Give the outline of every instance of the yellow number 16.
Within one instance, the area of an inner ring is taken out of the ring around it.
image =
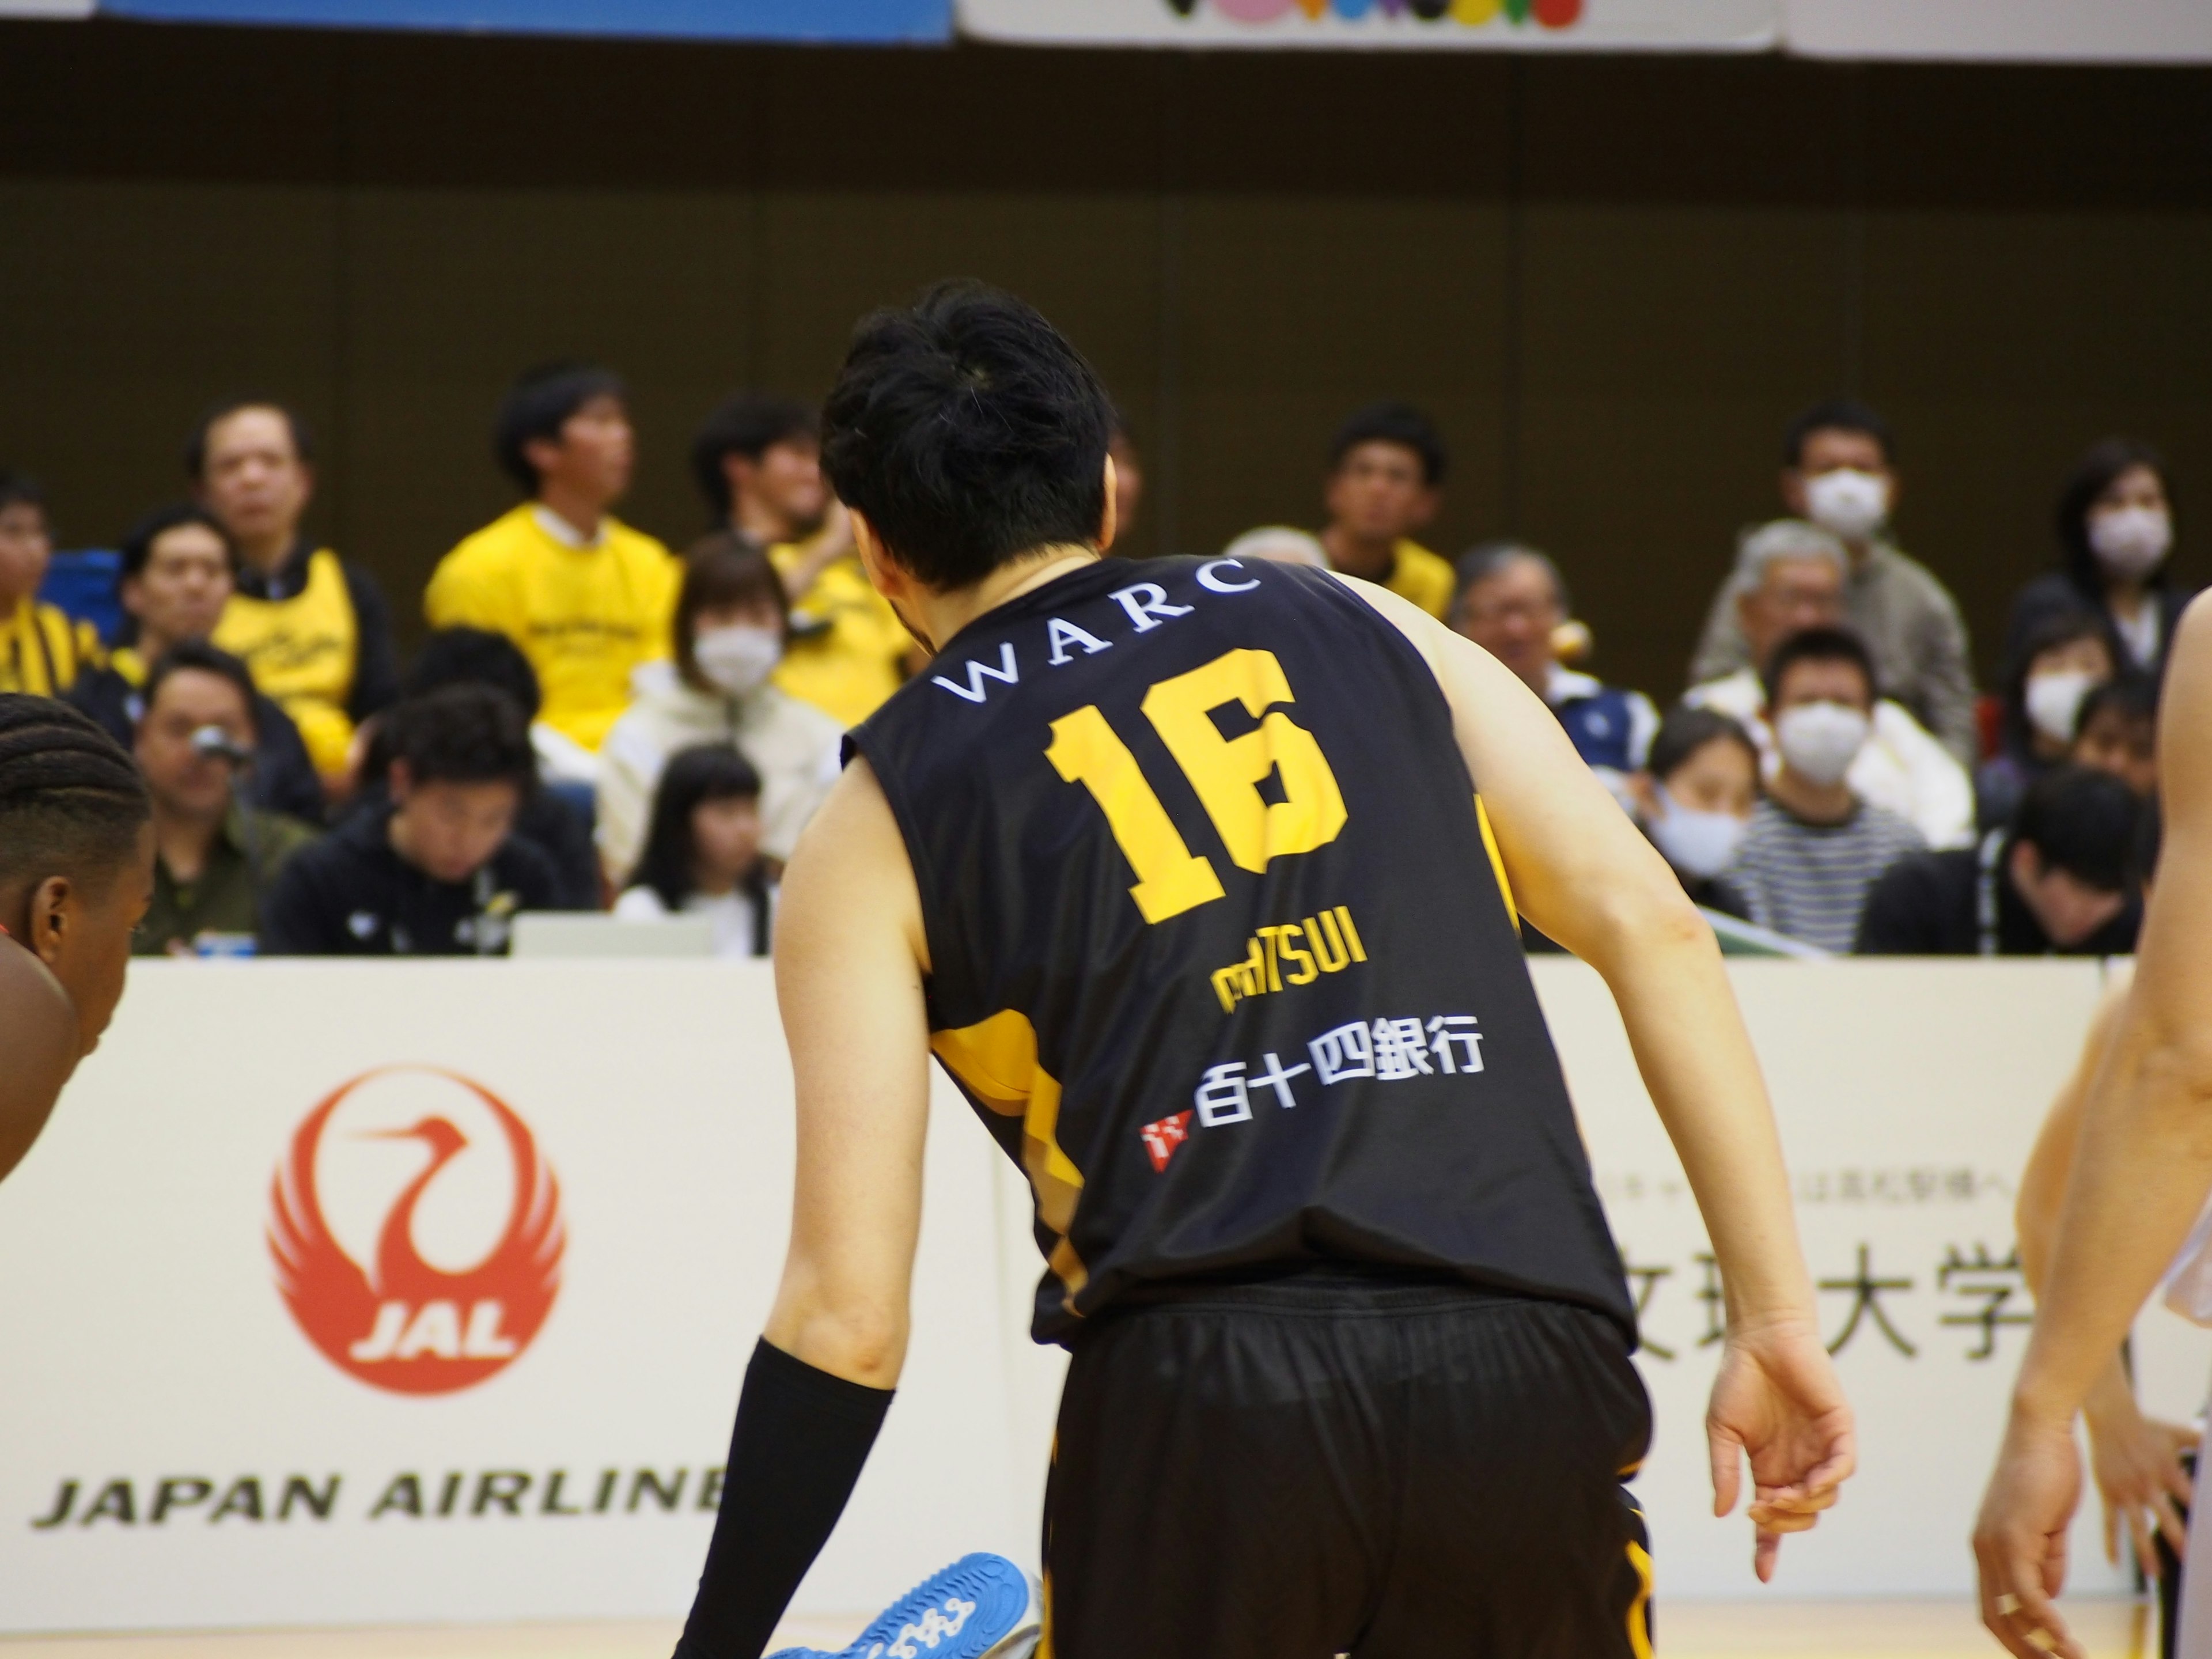
[[[1236,866],[1257,873],[1274,858],[1310,852],[1334,840],[1346,820],[1346,808],[1334,775],[1311,733],[1271,705],[1296,702],[1279,660],[1269,651],[1238,649],[1150,688],[1141,708],[1187,777]],[[1156,923],[1224,895],[1212,861],[1191,852],[1132,754],[1096,705],[1087,705],[1054,722],[1047,757],[1064,780],[1084,784],[1101,808],[1119,848],[1139,878],[1129,891],[1147,922]],[[1232,739],[1221,737],[1211,712],[1234,701],[1259,720],[1258,729]],[[1283,799],[1269,802],[1259,791],[1271,773],[1279,776]]]

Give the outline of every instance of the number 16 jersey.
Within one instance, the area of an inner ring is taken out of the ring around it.
[[[1036,1302],[1038,1340],[1061,1340],[1133,1285],[1332,1261],[1400,1266],[1597,1309],[1634,1333],[1623,1271],[1592,1186],[1559,1065],[1527,971],[1504,880],[1441,690],[1419,652],[1382,616],[1327,573],[1258,561],[1179,559],[1083,565],[977,617],[851,737],[889,799],[914,866],[932,966],[926,989],[933,1051],[1032,1186],[1047,1268]]]

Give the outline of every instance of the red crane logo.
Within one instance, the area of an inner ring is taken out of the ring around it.
[[[527,1126],[503,1101],[467,1078],[430,1067],[382,1067],[345,1082],[317,1106],[300,1126],[274,1179],[269,1242],[282,1294],[305,1334],[339,1369],[377,1388],[413,1395],[447,1394],[480,1383],[507,1365],[528,1346],[546,1318],[557,1291],[564,1238],[557,1183]],[[413,1235],[417,1205],[447,1164],[470,1143],[447,1117],[429,1114],[404,1128],[368,1132],[376,1139],[419,1140],[430,1159],[392,1202],[377,1231],[373,1272],[345,1253],[325,1220],[317,1181],[317,1156],[329,1119],[349,1096],[374,1079],[407,1072],[441,1079],[461,1087],[487,1108],[503,1134],[513,1170],[513,1196],[504,1229],[486,1257],[465,1272],[445,1272],[422,1259]]]

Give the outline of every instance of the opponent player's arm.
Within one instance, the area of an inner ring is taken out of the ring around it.
[[[2041,1304],[2015,1391],[2005,1440],[1976,1533],[1986,1623],[2022,1659],[2046,1648],[2032,1638],[2046,1635],[2062,1653],[2080,1654],[2050,1603],[2063,1578],[2065,1534],[2080,1485],[2070,1424],[2212,1188],[2212,953],[2203,943],[2212,933],[2212,605],[2197,601],[2178,629],[2159,730],[2160,771],[2166,816],[2158,889],[2142,931],[2136,975],[2109,1054],[2090,1092]]]
[[[865,763],[855,762],[835,787],[794,853],[781,890],[775,950],[778,998],[793,1064],[798,1115],[797,1170],[791,1240],[777,1301],[746,1376],[708,1559],[678,1652],[679,1659],[756,1659],[847,1503],[878,1430],[905,1356],[912,1269],[920,1221],[928,1093],[928,1054],[919,902],[908,860],[886,800]]]
[[[78,1059],[81,1044],[76,1016],[67,993],[34,956],[11,940],[0,939],[0,1180],[21,1161],[43,1128]]]
[[[1497,659],[1398,597],[1363,582],[1347,584],[1402,630],[1427,659],[1452,708],[1462,751],[1480,788],[1518,907],[1540,929],[1600,971],[1614,995],[1642,1074],[1695,1192],[1722,1271],[1731,1341],[1709,1419],[1717,1511],[1733,1507],[1742,1449],[1752,1455],[1761,1577],[1771,1571],[1778,1533],[1809,1527],[1854,1465],[1852,1421],[1815,1328],[1811,1287],[1802,1258],[1778,1139],[1763,1080],[1712,936],[1666,863],[1597,782],[1550,711]]]

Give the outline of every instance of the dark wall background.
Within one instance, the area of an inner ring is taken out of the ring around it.
[[[552,355],[601,357],[631,377],[645,461],[627,516],[679,544],[700,526],[681,459],[691,427],[722,391],[743,382],[818,395],[856,314],[949,273],[981,275],[1032,298],[1092,355],[1134,421],[1152,482],[1135,550],[1207,550],[1255,522],[1313,521],[1326,435],[1346,409],[1380,394],[1411,397],[1436,412],[1455,451],[1439,548],[1513,532],[1565,563],[1609,676],[1671,693],[1738,526],[1771,512],[1779,428],[1798,405],[1835,389],[1872,398],[1900,434],[1903,540],[1954,583],[1988,660],[2010,591],[2050,559],[2049,503],[2062,471],[2091,439],[2126,429],[2166,446],[2187,498],[2212,492],[2212,78],[2206,71],[1824,66],[1785,60],[816,51],[79,24],[0,24],[0,455],[46,477],[67,541],[100,541],[178,487],[181,435],[210,397],[247,388],[297,400],[322,434],[321,528],[382,574],[404,618],[436,556],[508,501],[486,453],[490,410],[519,367]],[[2185,519],[2184,570],[2210,574],[2197,522]]]

